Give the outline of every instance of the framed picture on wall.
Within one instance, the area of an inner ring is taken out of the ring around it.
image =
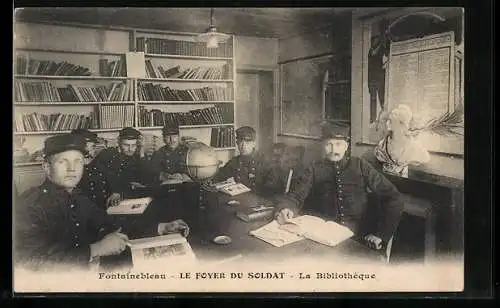
[[[320,125],[325,116],[324,96],[325,98],[324,85],[325,72],[327,72],[331,65],[332,55],[328,55],[313,58],[294,60],[284,63],[280,65],[281,84],[280,115],[280,135],[310,138],[320,138]]]

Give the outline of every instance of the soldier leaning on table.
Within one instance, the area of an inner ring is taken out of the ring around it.
[[[302,211],[312,211],[350,228],[358,239],[362,239],[378,250],[386,246],[393,235],[400,221],[404,207],[401,195],[392,183],[374,168],[364,159],[348,155],[349,127],[340,126],[326,123],[323,128],[324,159],[313,163],[298,177],[290,191],[281,202],[277,217],[278,222],[282,223]],[[366,223],[373,203],[368,200],[372,193],[380,199],[380,208],[376,209],[379,220],[369,227]]]
[[[143,191],[149,185],[151,185],[152,173],[148,159],[144,156],[144,149],[141,145],[142,136],[140,132],[133,128],[129,127],[120,130],[118,138],[118,147],[108,148],[101,151],[94,160],[98,170],[103,172],[109,184],[111,194],[107,201],[106,207],[118,204],[122,198],[135,197]]]
[[[266,162],[264,156],[256,151],[256,132],[252,127],[246,126],[236,129],[236,143],[240,154],[234,157],[230,160],[222,167],[214,178],[214,181],[218,182],[226,180],[233,177],[236,182],[241,183],[256,192],[260,193],[266,190],[266,179],[270,168]]]
[[[87,268],[93,259],[103,256],[120,254],[126,247],[127,236],[121,233],[119,228],[113,224],[103,209],[99,208],[76,187],[82,176],[84,168],[84,157],[87,153],[85,139],[76,134],[66,134],[48,138],[45,142],[43,169],[46,174],[46,179],[41,186],[29,189],[19,197],[19,201],[15,206],[14,227],[15,231],[14,246],[14,264],[34,270],[48,269],[54,266],[65,266],[83,268]]]
[[[162,130],[162,134],[165,145],[156,151],[154,153],[151,158],[151,169],[154,173],[154,181],[162,181],[174,178],[175,179],[182,180],[185,178],[181,175],[186,172],[185,161],[186,146],[180,143],[179,128],[175,125],[165,125]]]

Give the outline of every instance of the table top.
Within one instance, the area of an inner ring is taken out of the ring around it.
[[[194,183],[187,183],[170,187],[166,187],[162,195],[155,198],[142,215],[125,215],[116,217],[124,232],[132,239],[151,236],[155,235],[158,223],[181,219],[187,222],[191,230],[188,240],[195,253],[199,259],[214,260],[228,258],[239,255],[251,258],[255,257],[260,258],[283,260],[303,255],[308,256],[312,255],[316,256],[341,255],[380,260],[381,254],[352,239],[347,240],[333,248],[306,239],[280,247],[275,247],[249,234],[250,231],[258,228],[270,222],[270,220],[247,223],[236,217],[236,212],[240,209],[261,204],[269,200],[258,196],[254,193],[250,192],[235,196],[230,196],[220,193],[203,191]],[[214,237],[219,235],[226,235],[231,237],[231,243],[226,245],[217,244],[212,241]],[[236,205],[227,204],[231,200],[236,200],[240,203]],[[204,201],[205,207],[200,209],[200,199]]]

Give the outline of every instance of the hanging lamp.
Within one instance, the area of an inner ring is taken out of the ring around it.
[[[210,10],[210,22],[209,26],[204,33],[198,35],[197,37],[197,41],[200,42],[205,42],[207,48],[218,48],[219,44],[225,42],[230,36],[230,35],[218,32],[213,22],[213,15],[214,11],[212,7]]]

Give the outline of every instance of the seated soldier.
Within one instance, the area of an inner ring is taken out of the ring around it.
[[[277,216],[278,223],[283,223],[300,212],[309,211],[346,226],[354,233],[356,238],[361,240],[378,250],[386,246],[396,230],[402,215],[404,206],[401,196],[395,186],[365,160],[357,157],[352,157],[346,154],[349,146],[349,128],[335,125],[325,125],[323,131],[324,159],[313,163],[299,176],[294,186],[281,202]],[[378,216],[382,219],[373,226],[367,226],[365,222],[368,215],[369,193],[373,193],[379,197],[382,213]],[[307,198],[311,202],[304,204]]]
[[[251,127],[245,126],[237,129],[236,132],[236,143],[240,154],[234,157],[222,167],[214,178],[213,181],[217,182],[224,181],[232,177],[236,182],[241,183],[248,187],[257,193],[262,193],[265,188],[265,181],[269,170],[263,156],[256,151],[256,131]]]
[[[187,177],[185,167],[185,156],[186,150],[185,146],[180,143],[178,126],[167,126],[162,129],[163,140],[165,145],[156,151],[154,153],[151,159],[151,170],[153,171],[154,177],[153,182],[174,180],[182,181]]]
[[[100,209],[76,187],[82,176],[84,167],[85,141],[80,135],[66,134],[48,138],[45,142],[43,169],[46,175],[46,180],[41,186],[27,190],[19,197],[19,203],[15,207],[15,217],[14,221],[15,237],[14,261],[16,265],[34,270],[47,269],[56,265],[83,268],[87,268],[91,260],[98,257],[119,254],[126,248],[127,235],[120,233],[120,228],[113,225],[104,210]]]
[[[82,178],[77,187],[99,207],[106,209],[106,203],[111,194],[110,187],[104,172],[97,167],[99,167],[94,160],[96,143],[98,143],[98,135],[86,129],[77,129],[72,131],[72,134],[77,134],[84,138],[86,142],[86,149],[87,153],[85,157],[85,164]]]
[[[128,127],[123,129],[119,132],[117,148],[107,148],[101,151],[95,159],[95,163],[98,169],[103,172],[109,184],[110,190],[110,195],[105,206],[115,205],[119,203],[122,198],[128,198],[137,197],[148,193],[147,186],[151,184],[152,172],[148,161],[145,156],[143,147],[141,145],[141,133],[134,128]]]

